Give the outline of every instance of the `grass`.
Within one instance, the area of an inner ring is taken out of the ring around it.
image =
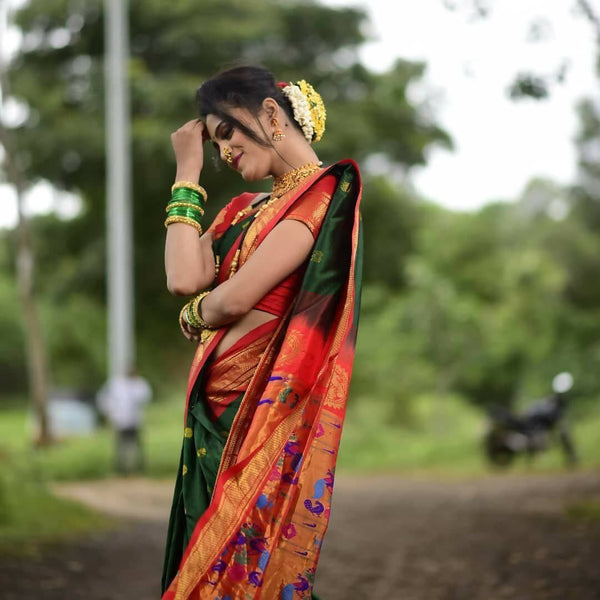
[[[27,413],[24,409],[13,408],[0,411],[0,553],[32,552],[42,544],[62,540],[110,525],[110,521],[77,504],[53,497],[47,490],[46,482],[105,478],[112,475],[114,438],[110,431],[102,428],[90,436],[70,438],[45,449],[31,449]],[[411,428],[391,424],[385,405],[373,398],[354,398],[349,408],[340,450],[339,469],[346,473],[397,472],[427,476],[478,476],[491,472],[482,457],[481,442],[485,429],[485,420],[481,412],[455,397],[423,397],[418,399]],[[143,440],[148,476],[160,478],[174,478],[179,456],[183,423],[183,402],[180,397],[153,403],[147,410]],[[576,421],[573,428],[582,468],[600,467],[600,408],[590,409]],[[557,471],[564,469],[560,448],[553,446],[530,465],[524,460],[517,460],[508,471],[525,473]],[[600,521],[600,503],[587,503],[570,506],[566,513],[572,519]]]
[[[114,445],[114,434],[107,428],[102,428],[90,435],[69,438],[58,442],[47,448],[35,449],[30,447],[30,437],[27,432],[28,414],[21,409],[11,409],[0,412],[0,445],[13,455],[25,456],[48,480],[61,481],[96,479],[111,476],[112,472]],[[152,477],[172,477],[177,467],[180,449],[183,417],[181,404],[172,401],[152,404],[147,411],[143,441],[147,462],[148,475]]]
[[[600,501],[589,500],[573,504],[566,508],[566,514],[568,518],[577,521],[589,523],[600,523]]]
[[[441,398],[425,396],[417,400],[418,413],[412,427],[403,427],[390,423],[384,406],[373,399],[361,398],[361,402],[355,402],[349,409],[340,451],[340,468],[346,472],[398,472],[428,475],[459,476],[477,476],[492,472],[483,455],[482,442],[486,427],[485,418],[479,409],[466,405],[458,398],[450,396]],[[571,424],[580,460],[579,468],[594,468],[600,466],[600,436],[596,435],[600,427],[600,409],[589,410]],[[530,465],[524,457],[518,457],[506,471],[516,473],[549,472],[564,470],[565,464],[559,444],[552,444],[547,451],[537,456]]]
[[[77,503],[58,499],[49,492],[43,478],[33,465],[21,457],[16,459],[13,455],[10,461],[4,462],[0,470],[0,554],[21,555],[37,554],[46,545],[72,539],[85,533],[110,527],[112,521]]]
[[[353,399],[348,410],[340,452],[339,467],[342,472],[390,472],[445,473],[451,475],[476,475],[490,472],[482,453],[481,442],[485,429],[485,420],[480,410],[466,404],[456,397],[450,396],[443,397],[423,396],[414,404],[417,408],[411,428],[390,423],[385,405],[373,398],[362,397]],[[109,430],[101,429],[89,436],[71,438],[44,449],[30,450],[26,411],[13,409],[0,412],[0,445],[12,454],[24,457],[49,480],[58,481],[96,479],[112,475],[114,438]],[[151,404],[147,409],[143,440],[147,463],[147,476],[159,478],[173,478],[179,458],[183,420],[183,400],[178,396]],[[591,468],[600,466],[600,409],[590,410],[575,422],[573,429],[582,467]],[[554,444],[547,452],[539,455],[531,466],[524,460],[518,460],[509,468],[513,472],[545,472],[563,469],[563,458],[559,446]]]

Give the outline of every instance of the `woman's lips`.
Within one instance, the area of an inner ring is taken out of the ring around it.
[[[243,153],[241,153],[234,157],[232,164],[233,168],[236,169],[238,168],[238,165]]]

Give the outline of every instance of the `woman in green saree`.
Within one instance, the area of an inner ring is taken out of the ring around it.
[[[319,95],[305,82],[277,84],[269,71],[249,66],[224,71],[202,85],[198,93],[202,121],[191,121],[171,136],[179,168],[168,213],[165,259],[169,290],[177,294],[195,296],[181,311],[180,324],[185,337],[200,342],[189,375],[181,460],[173,501],[162,582],[164,598],[259,599],[311,599],[317,561],[329,516],[336,460],[354,354],[361,283],[362,238],[359,208],[361,182],[356,164],[346,160],[323,168],[310,144],[321,139],[326,115]],[[272,194],[241,194],[222,209],[205,234],[201,226],[204,190],[197,184],[203,164],[203,142],[213,140],[225,162],[249,182],[273,176]]]

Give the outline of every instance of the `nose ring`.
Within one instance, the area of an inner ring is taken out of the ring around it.
[[[232,152],[230,148],[226,146],[223,149],[223,154],[225,158],[225,160],[228,164],[232,164],[233,160]]]

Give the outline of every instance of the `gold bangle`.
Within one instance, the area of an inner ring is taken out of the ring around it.
[[[208,196],[206,190],[201,186],[192,182],[188,181],[179,181],[174,183],[171,189],[172,194],[176,189],[183,188],[188,188],[193,190],[200,194],[203,198],[206,203]]]
[[[199,206],[191,203],[181,202],[172,202],[167,205],[166,210],[164,211],[168,213],[172,208],[181,207],[189,208],[197,210],[202,217],[204,214],[204,210]]]
[[[218,327],[212,326],[209,324],[202,318],[200,305],[202,300],[211,292],[207,291],[200,294],[193,299],[191,303],[190,308],[193,314],[193,318],[197,320],[200,324],[203,329],[212,330],[220,329]]]
[[[174,223],[181,223],[189,225],[193,227],[198,231],[199,235],[203,235],[203,231],[201,225],[191,218],[182,216],[172,216],[167,218],[165,221],[165,228]]]

